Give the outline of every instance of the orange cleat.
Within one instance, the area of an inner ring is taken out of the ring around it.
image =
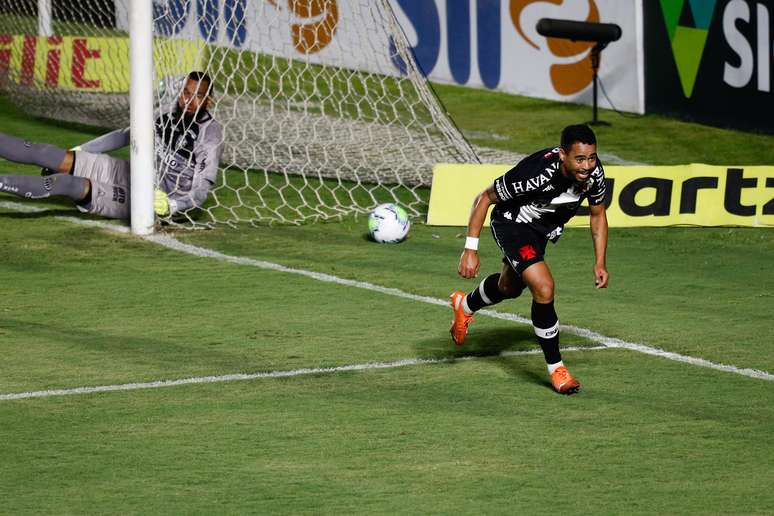
[[[461,345],[464,343],[468,330],[468,326],[474,319],[472,315],[467,315],[463,309],[462,303],[466,295],[463,291],[455,291],[450,295],[452,308],[454,316],[450,331],[452,338],[456,345]]]
[[[580,389],[580,383],[572,377],[565,366],[559,366],[550,376],[553,387],[559,394],[572,394],[577,393]]]

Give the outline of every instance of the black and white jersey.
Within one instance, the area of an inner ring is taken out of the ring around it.
[[[158,177],[159,188],[169,195],[171,212],[183,211],[203,204],[212,185],[216,182],[219,162],[223,152],[223,129],[208,111],[200,111],[194,121],[181,116],[178,110],[163,114],[156,119],[155,130],[156,165]]]
[[[561,234],[564,224],[574,216],[584,198],[588,198],[590,206],[604,203],[605,193],[605,181],[603,167],[599,160],[586,181],[579,183],[573,178],[564,177],[560,169],[560,161],[559,148],[549,148],[537,152],[523,159],[514,167],[494,181],[494,188],[498,201],[491,214],[492,223],[511,223],[528,225],[553,241],[557,240]]]

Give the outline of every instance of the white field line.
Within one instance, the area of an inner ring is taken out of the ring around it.
[[[177,251],[201,257],[205,257],[236,264],[301,275],[316,280],[373,291],[388,295],[441,306],[449,305],[447,300],[413,294],[401,290],[343,278],[327,274],[287,267],[279,264],[250,258],[227,255],[216,251],[184,243],[167,234],[155,234],[142,238]],[[569,325],[561,325],[562,331],[583,337],[598,343],[605,348],[620,348],[660,357],[675,361],[774,382],[774,374],[764,371],[717,363],[700,358],[682,355],[657,348],[605,336],[587,329]],[[128,227],[104,221],[87,220],[74,217],[57,216],[56,218],[77,224],[105,229],[116,232],[129,233]],[[518,315],[490,310],[481,310],[478,314],[531,326],[531,321]],[[29,212],[47,211],[47,209],[23,204],[8,202],[0,202],[0,208]],[[198,383],[185,380],[159,382],[164,385],[171,382]],[[276,373],[258,373],[258,378]],[[420,363],[426,363],[421,359],[405,359],[409,362],[416,360]],[[389,364],[409,365],[400,361]],[[357,365],[342,367],[365,368]],[[111,390],[122,390],[112,386]],[[98,389],[97,386],[84,389]],[[147,384],[129,384],[133,385],[149,385]],[[283,371],[276,374],[282,375]]]
[[[273,378],[281,378],[352,371],[387,369],[418,365],[433,365],[472,360],[483,360],[501,357],[538,354],[543,354],[540,349],[520,351],[505,351],[495,356],[478,357],[470,356],[430,359],[415,358],[384,362],[356,364],[322,368],[304,368],[292,370],[261,372],[245,374],[240,373],[215,376],[193,377],[174,380],[162,380],[146,382],[46,390],[0,394],[0,401],[64,396],[72,395],[171,387],[183,385],[218,383]],[[611,349],[605,346],[596,347],[566,347],[561,351],[583,351]]]

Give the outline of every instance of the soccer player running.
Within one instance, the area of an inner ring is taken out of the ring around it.
[[[489,207],[495,204],[490,218],[492,235],[504,255],[502,272],[489,275],[469,294],[459,291],[451,293],[451,305],[454,313],[451,334],[456,345],[463,344],[475,311],[508,299],[518,298],[526,286],[532,294],[531,319],[537,339],[543,351],[553,388],[559,393],[572,394],[580,390],[580,383],[572,377],[563,363],[559,347],[559,322],[554,306],[554,280],[544,257],[548,241],[557,242],[565,224],[575,215],[583,199],[588,198],[590,209],[590,226],[596,260],[593,267],[595,288],[607,288],[609,276],[605,259],[608,235],[608,227],[605,208],[605,183],[603,167],[597,156],[596,137],[587,125],[570,125],[561,132],[561,147],[543,149],[523,159],[475,198],[469,219],[466,243],[459,262],[458,273],[465,278],[477,277],[480,261],[477,251],[480,233]]]
[[[19,163],[42,166],[44,177],[32,176],[0,175],[0,191],[24,198],[37,199],[59,196],[71,199],[81,211],[109,218],[130,219],[130,163],[124,160],[103,154],[130,144],[130,133],[128,128],[113,131],[70,150],[63,150],[53,145],[32,143],[0,132],[0,157]],[[161,114],[155,121],[155,163],[159,189],[155,191],[154,210],[157,215],[164,217],[202,206],[217,177],[219,162],[223,152],[223,129],[208,111],[212,98],[213,85],[209,76],[203,72],[193,71],[188,74],[176,104],[170,111]]]

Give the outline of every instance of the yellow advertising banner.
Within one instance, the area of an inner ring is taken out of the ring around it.
[[[610,227],[701,226],[731,226],[774,227],[774,166],[736,166],[732,167],[693,164],[677,166],[605,166],[607,186],[607,214]],[[427,225],[466,226],[474,197],[496,179],[514,165],[476,165],[440,164],[434,167]],[[589,226],[588,206],[586,202],[567,226]]]
[[[129,91],[129,38],[115,37],[41,36],[0,34],[0,75],[4,79],[26,86],[33,87],[108,93],[121,93]],[[181,75],[200,68],[205,59],[203,42],[179,39],[158,40],[154,41],[154,60],[157,78],[167,75]]]

